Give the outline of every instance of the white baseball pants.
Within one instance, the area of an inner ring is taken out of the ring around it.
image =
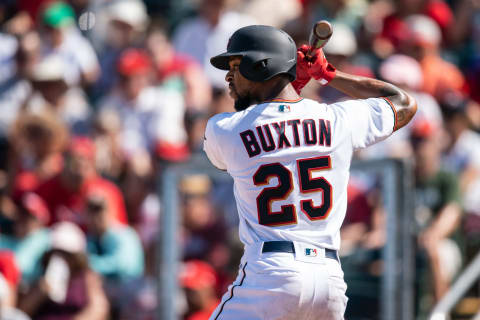
[[[277,252],[262,253],[262,247],[263,243],[247,246],[241,262],[237,279],[230,285],[221,302],[209,319],[212,320],[321,320],[337,320],[344,319],[344,314],[348,298],[345,294],[347,287],[344,281],[340,263],[333,259],[324,257],[324,249],[312,247],[312,246],[294,242],[295,253]]]

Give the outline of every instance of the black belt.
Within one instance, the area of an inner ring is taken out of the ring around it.
[[[293,242],[289,241],[267,241],[263,243],[262,253],[273,252],[278,252],[295,253],[295,248]],[[338,254],[336,250],[325,248],[325,257],[339,261]]]

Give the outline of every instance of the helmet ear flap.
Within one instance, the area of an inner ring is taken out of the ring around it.
[[[241,64],[240,62],[239,70],[242,75],[249,80],[259,82],[264,80],[268,76],[270,72],[268,68],[269,62],[269,58],[261,59],[262,60],[257,60],[252,57],[246,54],[242,59]]]

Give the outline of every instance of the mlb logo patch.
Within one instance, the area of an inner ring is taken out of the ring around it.
[[[306,256],[315,257],[317,256],[317,249],[307,248],[305,250],[305,254]]]
[[[290,112],[291,110],[290,111],[290,106],[288,105],[280,105],[279,107],[279,111],[282,112]]]

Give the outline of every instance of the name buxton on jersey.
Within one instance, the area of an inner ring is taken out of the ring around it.
[[[298,147],[302,145],[311,146],[317,145],[330,147],[332,135],[330,121],[322,119],[315,120],[313,119],[291,119],[291,120],[269,123],[257,127],[253,130],[249,129],[240,133],[243,144],[250,158],[254,157],[264,152],[269,152],[278,149],[294,147]],[[287,129],[291,134],[288,136],[293,136],[293,140],[287,137]],[[277,136],[275,140],[272,132],[275,132]]]

